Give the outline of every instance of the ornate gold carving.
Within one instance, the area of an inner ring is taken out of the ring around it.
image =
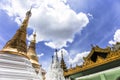
[[[106,50],[108,51],[105,51],[105,48],[104,50],[102,50],[100,51],[100,48],[99,51],[100,52],[104,52],[108,52],[108,55],[106,59],[105,57],[105,59],[99,56],[97,56],[97,60],[98,61],[94,62],[90,60],[90,56],[91,55],[92,55],[94,51],[93,48],[90,54],[89,56],[88,54],[89,57],[86,58],[84,63],[82,67],[77,67],[69,69],[68,70],[67,72],[64,72],[64,76],[68,76],[82,71],[96,67],[102,65],[113,61],[116,60],[120,59],[120,50],[116,51],[110,51],[110,50],[108,47]]]
[[[97,56],[97,60],[96,63],[100,63],[103,62],[104,58],[103,58],[99,56]]]
[[[112,48],[108,47],[104,49],[103,49],[98,46],[94,47],[93,47],[89,55],[85,58],[84,59],[84,60],[90,58],[94,52],[99,52],[104,53],[108,53],[112,50],[110,49]]]
[[[86,65],[90,65],[94,63],[91,59],[87,60],[83,63],[84,67]]]

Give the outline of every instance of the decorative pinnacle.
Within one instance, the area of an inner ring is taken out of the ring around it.
[[[61,56],[63,59],[63,51],[61,51]]]
[[[26,15],[27,17],[31,17],[32,13],[31,14],[32,7],[32,5],[29,11],[27,11]]]
[[[32,8],[32,7],[31,5],[30,12]]]
[[[33,35],[34,43],[36,40],[36,31]]]
[[[56,54],[56,58],[58,62],[58,57],[57,52],[58,52],[56,48],[55,50]]]
[[[53,62],[53,57],[55,56],[52,56],[52,64]]]
[[[57,49],[55,49],[56,54],[57,53]]]
[[[55,49],[56,55],[57,58],[57,49]]]

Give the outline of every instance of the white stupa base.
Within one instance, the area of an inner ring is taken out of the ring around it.
[[[31,63],[27,58],[20,56],[17,55],[4,53],[5,54],[0,54],[0,80],[40,80],[38,76],[35,72],[34,68],[33,68]]]

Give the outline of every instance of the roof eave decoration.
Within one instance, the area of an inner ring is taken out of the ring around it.
[[[82,66],[79,66],[78,65],[75,67],[74,68],[70,68],[70,69],[69,68],[67,72],[64,72],[64,76],[68,76],[73,74],[75,74],[80,72],[86,70],[90,69],[101,65],[103,65],[107,63],[109,63],[116,60],[119,60],[120,59],[120,50],[117,51],[111,51],[110,48],[106,48],[102,50],[105,51],[105,52],[108,51],[109,53],[105,59],[100,57],[99,56],[97,57],[97,61],[96,62],[94,62],[92,60],[89,59],[90,56],[94,53],[95,50],[92,48],[91,53],[88,55],[87,59],[85,61]],[[97,49],[97,48],[96,49]],[[106,51],[105,50],[106,50]]]

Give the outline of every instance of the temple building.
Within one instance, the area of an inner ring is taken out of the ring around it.
[[[100,46],[96,46],[92,47],[91,51],[88,56],[84,58],[84,62],[82,66],[78,66],[78,65],[75,67],[68,69],[68,71],[66,72],[64,72],[64,77],[65,75],[66,80],[120,80],[120,43],[118,42],[114,45],[112,46],[114,47],[110,47],[104,48],[105,49],[98,47]]]
[[[0,50],[0,80],[41,80],[40,78],[41,76],[35,73],[38,72],[39,68],[39,66],[37,58],[32,58],[27,55],[27,51],[26,38],[26,33],[29,20],[31,16],[31,8],[28,12],[27,10],[26,16],[20,27],[12,38],[12,39],[9,40],[3,48],[4,49]],[[31,43],[31,44],[28,51],[30,51],[32,46],[34,46],[35,38]],[[34,59],[33,62],[29,60]],[[35,63],[35,66],[32,66],[32,64],[34,65]]]

